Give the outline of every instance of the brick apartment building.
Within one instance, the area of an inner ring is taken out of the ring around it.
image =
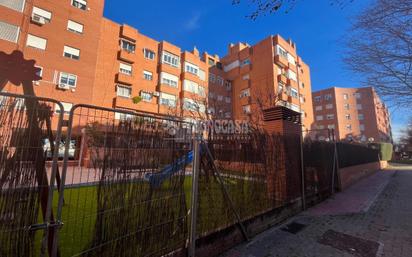
[[[286,41],[279,36],[271,36],[252,46],[242,43],[230,45],[226,56],[222,57],[206,53],[200,54],[196,48],[190,52],[164,41],[159,42],[142,34],[136,29],[126,25],[121,25],[103,17],[104,0],[71,0],[57,1],[35,0],[0,0],[0,50],[7,53],[17,50],[21,51],[26,59],[33,59],[41,70],[42,80],[35,83],[34,89],[37,96],[51,97],[63,102],[66,112],[73,104],[84,103],[113,108],[142,111],[157,114],[178,116],[188,119],[203,118],[209,115],[218,119],[259,119],[259,113],[265,108],[282,105],[301,113],[306,128],[310,128],[314,123],[311,92],[310,70],[297,54],[295,45],[291,40]],[[22,89],[9,83],[4,91],[21,93]],[[137,96],[142,101],[134,103]]]
[[[315,123],[317,129],[334,129],[338,139],[363,142],[392,142],[392,137],[390,119],[388,108],[381,100],[373,87],[355,88],[344,88],[332,87],[321,91],[313,92],[313,107],[315,115]]]

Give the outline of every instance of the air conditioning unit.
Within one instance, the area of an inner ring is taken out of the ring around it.
[[[156,97],[160,97],[160,92],[156,91],[155,91],[151,94]]]
[[[33,12],[31,19],[34,23],[36,23],[40,25],[43,25],[47,23],[47,19],[37,14],[34,14]]]
[[[70,89],[70,86],[66,84],[58,84],[58,87],[59,89],[68,90]]]

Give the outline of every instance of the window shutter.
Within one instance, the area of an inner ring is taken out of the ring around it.
[[[33,7],[33,14],[36,14],[45,18],[49,20],[51,20],[52,14],[52,13],[45,10],[37,7]]]
[[[25,3],[25,0],[0,0],[0,5],[4,6],[11,9],[21,12],[23,11]]]
[[[83,28],[84,28],[82,24],[69,20],[68,21],[68,29],[71,30],[75,31],[79,33],[83,33]]]
[[[78,49],[66,46],[64,46],[64,52],[75,56],[80,56],[80,50]]]
[[[47,45],[47,40],[30,34],[28,34],[27,41],[27,46],[29,46],[40,49],[45,50]]]
[[[13,25],[3,22],[0,21],[0,39],[1,39],[12,42],[17,43],[19,35],[20,28],[17,26]]]

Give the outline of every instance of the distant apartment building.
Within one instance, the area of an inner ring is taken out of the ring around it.
[[[334,87],[319,91],[313,93],[313,107],[315,115],[315,127],[320,130],[327,129],[334,129],[337,139],[362,142],[392,142],[392,137],[390,119],[388,108],[381,100],[373,87],[355,88],[343,88]],[[319,137],[324,137],[321,132]]]
[[[112,108],[138,111],[161,115],[177,116],[189,120],[206,118],[223,119],[248,119],[253,121],[263,109],[278,105],[282,105],[302,114],[305,127],[310,128],[313,124],[313,115],[310,76],[310,69],[297,54],[295,45],[291,40],[286,41],[278,35],[269,37],[253,46],[242,43],[230,45],[226,56],[222,57],[205,53],[201,54],[195,47],[192,51],[185,51],[168,42],[155,40],[142,34],[136,29],[127,25],[121,25],[103,17],[104,0],[74,0],[56,1],[36,0],[30,1],[20,0],[0,1],[0,50],[7,53],[17,50],[21,51],[26,59],[33,59],[41,70],[41,80],[34,83],[34,91],[37,96],[50,97],[61,101],[67,111],[75,104],[83,103]],[[22,89],[9,83],[4,90],[10,92],[22,93]]]
[[[279,105],[285,106],[293,110],[302,114],[303,122],[304,126],[309,129],[313,124],[313,115],[311,91],[310,69],[297,54],[296,49],[296,45],[290,40],[287,41],[278,35],[271,36],[252,46],[245,43],[229,44],[227,55],[218,60],[212,56],[207,56],[207,61],[213,68],[209,69],[210,88],[211,92],[220,92],[220,93],[209,95],[209,103],[212,105],[222,106],[222,101],[232,106],[233,119],[250,119],[251,121],[259,123],[261,118],[262,110]],[[219,111],[228,116],[227,108]],[[225,91],[230,92],[232,96],[225,94]]]

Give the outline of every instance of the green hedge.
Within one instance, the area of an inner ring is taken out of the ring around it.
[[[388,161],[392,160],[393,152],[393,145],[390,143],[372,143],[368,145],[370,146],[370,147],[379,151],[379,156],[382,161]]]
[[[352,144],[340,142],[337,143],[339,162],[339,167],[342,168],[364,164],[368,163],[377,162],[379,161],[379,150],[363,145],[357,144]]]

